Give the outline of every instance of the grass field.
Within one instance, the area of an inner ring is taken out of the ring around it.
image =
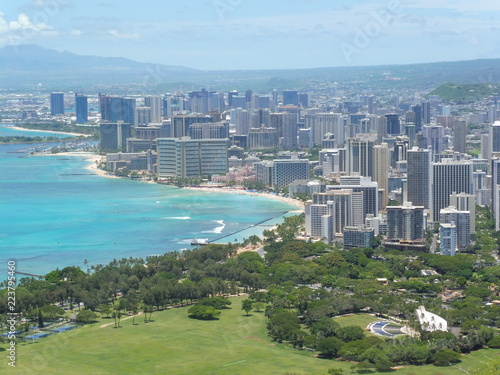
[[[122,328],[115,329],[112,325],[100,329],[103,323],[113,323],[109,318],[98,323],[48,337],[35,343],[19,343],[17,349],[17,365],[15,369],[8,367],[5,352],[1,352],[0,374],[64,374],[68,375],[89,374],[95,375],[120,374],[167,374],[171,375],[248,374],[287,374],[302,375],[317,374],[326,375],[329,368],[342,368],[345,374],[351,374],[350,363],[315,358],[313,353],[297,350],[271,341],[267,338],[264,314],[253,312],[247,317],[241,309],[242,297],[232,298],[232,309],[224,310],[218,321],[200,321],[187,318],[187,308],[180,308],[154,313],[152,317],[154,321],[147,324],[138,316],[134,327],[131,319],[121,322]],[[432,366],[408,367],[393,372],[402,375],[445,375],[464,374],[460,369]],[[482,362],[500,355],[500,350],[483,350],[465,357],[461,365],[465,369],[480,367]],[[340,324],[354,324],[354,318],[365,326],[369,315],[355,315],[348,321],[346,316],[339,319]]]

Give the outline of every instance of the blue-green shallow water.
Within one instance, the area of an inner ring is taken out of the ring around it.
[[[194,238],[213,240],[220,239],[234,241],[253,234],[261,234],[267,226],[252,226],[266,220],[281,217],[283,213],[294,208],[282,202],[258,197],[230,194],[207,193],[121,179],[114,179],[93,175],[71,175],[89,173],[85,168],[88,164],[82,157],[42,156],[19,158],[19,154],[7,152],[24,148],[30,145],[0,145],[0,275],[8,260],[16,259],[18,271],[39,274],[70,265],[84,267],[84,259],[88,260],[90,265],[105,264],[112,260],[127,257],[143,257],[191,247],[190,243]],[[0,135],[11,135],[12,129],[0,128]],[[32,132],[32,136],[43,135]]]

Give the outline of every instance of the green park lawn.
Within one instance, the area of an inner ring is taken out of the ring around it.
[[[113,328],[114,324],[101,328],[103,324],[114,322],[110,319],[103,319],[97,323],[46,338],[34,343],[18,343],[16,369],[10,368],[2,353],[1,374],[90,374],[94,375],[115,374],[167,374],[171,375],[248,374],[287,374],[302,375],[317,374],[326,375],[329,368],[342,368],[345,374],[351,374],[351,363],[315,358],[313,353],[271,342],[267,336],[264,314],[252,311],[248,317],[241,309],[241,302],[245,297],[232,298],[232,308],[223,310],[218,321],[200,321],[188,318],[187,307],[152,313],[152,322],[144,323],[142,316],[136,317],[136,325],[132,326],[132,319],[122,320],[120,329]],[[407,367],[393,372],[402,375],[443,375],[464,374],[460,369],[431,366]],[[481,362],[500,355],[500,350],[482,350],[465,357],[461,365],[465,369],[480,367]],[[354,315],[349,322],[347,316],[339,319],[339,324],[362,324],[366,327],[369,315]]]

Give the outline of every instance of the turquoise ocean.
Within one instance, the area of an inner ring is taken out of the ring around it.
[[[195,239],[203,239],[219,243],[236,242],[255,234],[259,235],[271,225],[281,222],[284,215],[294,207],[279,201],[261,197],[187,190],[156,184],[91,175],[85,168],[89,163],[83,156],[39,156],[19,157],[24,155],[12,152],[33,146],[31,144],[0,145],[0,280],[7,276],[7,262],[15,259],[18,271],[42,275],[57,268],[61,269],[67,266],[79,266],[86,271],[85,259],[90,265],[105,264],[114,259],[149,256],[192,247],[190,243]],[[0,136],[16,135],[47,136],[47,133],[28,132],[0,127]],[[65,136],[55,133],[50,135]],[[1,274],[3,267],[5,275]]]

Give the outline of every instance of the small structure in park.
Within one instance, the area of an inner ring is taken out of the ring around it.
[[[437,331],[448,331],[447,321],[441,317],[435,314],[431,313],[426,310],[424,306],[420,306],[416,311],[421,326],[423,330],[430,332]]]

